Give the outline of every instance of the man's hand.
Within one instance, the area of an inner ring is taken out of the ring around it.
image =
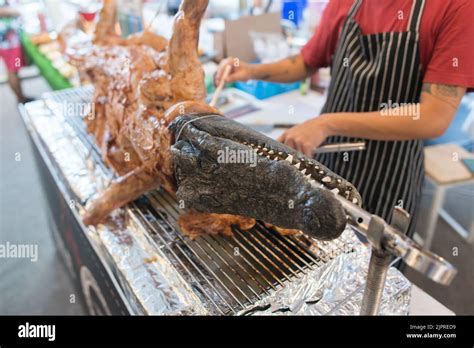
[[[250,64],[242,61],[237,58],[231,57],[225,59],[221,62],[215,75],[214,81],[217,86],[220,83],[225,70],[226,66],[231,66],[231,71],[225,82],[229,83],[237,81],[247,81],[251,79],[283,83],[289,83],[302,80],[315,72],[315,68],[307,67],[301,54],[292,56],[273,63],[263,64]]]
[[[322,144],[329,135],[323,118],[319,117],[307,121],[299,125],[293,127],[280,136],[278,140],[283,143],[310,157],[313,157],[316,149]]]
[[[226,83],[231,83],[237,81],[241,81],[245,82],[253,78],[252,71],[252,64],[241,61],[237,58],[229,57],[223,60],[222,60],[215,75],[214,82],[216,86],[220,83],[224,73],[226,66],[230,66],[231,70],[225,82]]]

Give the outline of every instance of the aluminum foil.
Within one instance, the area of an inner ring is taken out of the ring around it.
[[[370,255],[370,250],[357,239],[352,230],[349,227],[337,241],[346,243],[352,246],[350,251],[340,254],[329,262],[307,274],[303,277],[287,284],[283,287],[240,314],[265,315],[358,315],[360,311]],[[409,311],[411,284],[396,268],[390,268],[387,277],[386,285],[383,295],[380,314],[385,315],[407,315]]]
[[[125,216],[126,211],[122,209],[115,213],[123,216],[117,218],[127,222],[121,226],[107,225],[101,225],[96,229],[83,227],[85,234],[89,236],[89,241],[95,246],[103,263],[116,274],[120,275],[119,284],[124,285],[122,290],[127,296],[132,305],[128,307],[137,309],[135,314],[167,315],[188,314],[194,314],[205,315],[207,311],[186,282],[160,251],[149,243],[144,236],[142,229]],[[47,151],[54,168],[58,173],[57,179],[62,181],[57,183],[70,203],[70,207],[78,213],[82,210],[82,204],[103,187],[103,183],[107,180],[106,174],[97,166],[88,165],[89,158],[88,153],[78,141],[73,129],[62,119],[50,112],[48,107],[41,100],[27,105],[26,109],[30,117],[27,124],[30,132],[37,132]]]
[[[104,265],[110,270],[109,274],[117,277],[116,282],[129,304],[130,312],[137,314],[181,315],[214,313],[202,298],[197,296],[181,272],[152,240],[133,216],[133,212],[127,209],[120,209],[115,212],[122,224],[110,225],[101,225],[96,229],[83,227],[85,233],[97,251]],[[311,250],[320,260],[316,267],[267,295],[257,302],[247,306],[240,314],[271,315],[359,315],[370,251],[357,238],[349,227],[339,238],[333,241],[312,243]],[[111,178],[109,172],[91,158],[91,151],[80,139],[76,131],[55,108],[50,99],[48,103],[38,101],[27,104],[25,122],[30,132],[38,135],[44,151],[57,178],[57,183],[63,194],[70,202],[70,207],[80,222],[80,213],[88,200],[106,187]],[[381,314],[408,314],[410,299],[410,282],[399,272],[392,267],[388,274],[381,307]]]
[[[107,226],[101,225],[98,232],[105,247],[112,256],[116,266],[124,275],[136,298],[147,314],[160,315],[206,315],[207,311],[189,286],[179,275],[166,257],[162,254],[161,250],[155,248],[150,245],[139,226],[130,221],[126,228],[116,229],[111,229]]]

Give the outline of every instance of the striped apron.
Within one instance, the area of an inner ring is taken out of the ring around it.
[[[413,0],[407,32],[391,32],[363,35],[354,17],[363,0],[356,0],[350,10],[343,26],[331,66],[331,79],[327,101],[321,113],[356,112],[368,112],[379,111],[387,105],[394,105],[402,103],[418,103],[422,85],[422,76],[419,52],[419,29],[425,0]],[[378,141],[339,136],[327,138],[327,144],[365,140],[367,150],[345,153],[332,153],[316,155],[316,159],[338,174],[354,184],[362,195],[364,209],[383,218],[389,223],[394,206],[400,206],[410,213],[412,217],[408,234],[413,235],[417,208],[420,197],[424,170],[423,144],[421,140],[397,141]],[[391,117],[393,122],[397,122],[397,117],[409,116],[384,116],[379,117]],[[417,127],[417,122],[413,121],[413,127]]]

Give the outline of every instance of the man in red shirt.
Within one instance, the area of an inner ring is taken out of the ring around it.
[[[301,80],[323,67],[331,66],[331,82],[326,103],[320,116],[292,128],[282,135],[279,140],[307,155],[313,155],[315,149],[323,143],[338,143],[364,139],[367,145],[367,150],[346,155],[338,153],[320,155],[315,158],[355,185],[362,194],[364,208],[388,220],[395,205],[401,206],[415,217],[423,178],[423,139],[438,137],[448,128],[466,91],[474,86],[474,25],[471,16],[474,11],[474,0],[332,0],[327,6],[315,34],[298,55],[274,63],[251,65],[231,57],[222,62],[216,77],[218,83],[227,64],[233,67],[227,82],[255,79],[278,82],[291,82]],[[413,232],[413,219],[409,233]]]

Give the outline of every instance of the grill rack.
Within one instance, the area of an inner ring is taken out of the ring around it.
[[[315,269],[321,267],[339,254],[351,252],[353,248],[339,240],[308,244],[296,236],[281,236],[278,232],[267,228],[259,221],[253,229],[244,232],[235,227],[233,237],[217,235],[199,237],[193,240],[182,235],[176,222],[180,210],[175,199],[163,190],[156,190],[129,204],[127,209],[131,218],[144,228],[157,247],[169,257],[175,267],[180,270],[180,274],[190,283],[196,295],[205,303],[209,304],[208,309],[213,314],[237,314],[265,296],[285,286],[285,283],[301,277]],[[107,179],[114,178],[114,173],[103,164],[100,152],[91,135],[87,133],[84,121],[85,114],[65,115],[62,109],[57,104],[70,103],[92,103],[93,87],[89,86],[44,94],[46,104],[56,116],[63,117],[74,130],[90,157]]]

